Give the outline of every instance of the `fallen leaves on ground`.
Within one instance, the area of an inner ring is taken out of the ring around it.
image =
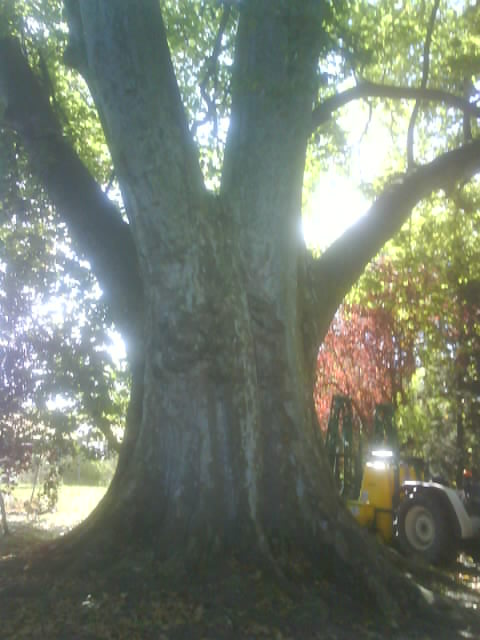
[[[66,566],[65,575],[51,578],[47,575],[33,576],[26,569],[28,563],[16,565],[16,574],[12,575],[11,560],[35,546],[52,540],[51,532],[36,528],[32,523],[18,523],[12,529],[13,535],[0,539],[0,586],[1,640],[299,640],[351,640],[380,640],[386,637],[405,640],[452,639],[451,632],[440,627],[436,633],[422,631],[419,624],[418,632],[402,632],[387,628],[373,602],[369,610],[360,610],[353,601],[345,606],[341,593],[335,593],[335,587],[320,580],[311,591],[299,592],[295,599],[266,578],[256,567],[234,567],[234,573],[209,582],[202,588],[195,584],[169,585],[161,578],[162,572],[152,559],[146,558],[144,564],[125,559],[111,571],[92,570],[80,576],[70,574]],[[479,588],[468,589],[468,575],[476,587],[480,574],[477,565],[464,562],[449,585],[459,584],[456,595],[468,593],[470,611],[480,600]],[[467,624],[464,637],[469,638]],[[476,638],[473,627],[470,638]]]

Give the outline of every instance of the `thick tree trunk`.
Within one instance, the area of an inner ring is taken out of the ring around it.
[[[67,0],[70,40],[67,57],[86,77],[102,119],[129,218],[128,232],[120,225],[118,237],[132,237],[143,297],[133,332],[136,349],[132,364],[132,397],[126,434],[116,474],[103,503],[70,539],[87,543],[150,542],[165,559],[179,558],[193,561],[228,550],[278,558],[286,565],[291,551],[322,559],[321,567],[343,568],[335,577],[350,576],[390,609],[394,605],[393,584],[396,580],[377,548],[356,526],[338,500],[315,420],[312,395],[315,341],[327,327],[339,301],[380,241],[387,239],[415,202],[412,195],[404,208],[401,185],[376,206],[373,225],[382,229],[371,236],[367,224],[358,231],[361,239],[342,246],[341,254],[327,252],[319,265],[320,293],[304,295],[314,271],[307,259],[300,232],[302,177],[314,98],[323,4],[314,0],[281,2],[242,2],[233,77],[232,113],[220,194],[214,197],[205,188],[173,72],[158,0],[104,2]],[[305,321],[316,312],[321,320],[312,331]],[[382,217],[393,201],[402,214]],[[401,605],[409,598],[410,590],[402,583]],[[420,171],[413,185],[425,187]]]
[[[314,419],[310,363],[290,356],[297,351],[298,327],[285,324],[285,315],[296,313],[279,300],[249,296],[246,286],[246,270],[235,240],[235,226],[228,222],[219,200],[209,199],[206,220],[223,220],[198,230],[198,242],[182,256],[182,260],[169,266],[170,277],[163,270],[155,274],[155,258],[151,265],[152,279],[145,284],[146,312],[146,362],[143,377],[143,406],[141,426],[127,462],[121,466],[110,491],[122,514],[131,513],[130,523],[140,528],[135,534],[154,530],[164,552],[221,544],[262,548],[267,540],[287,541],[291,544],[320,544],[323,536],[333,539],[337,500]]]
[[[208,559],[251,553],[278,568],[289,568],[291,557],[301,555],[325,575],[341,581],[357,580],[390,611],[398,607],[390,593],[397,578],[339,502],[316,424],[312,398],[314,354],[305,348],[303,298],[300,287],[305,251],[300,231],[302,179],[316,68],[316,49],[297,47],[281,7],[271,2],[267,13],[247,8],[240,21],[234,78],[234,103],[220,196],[205,191],[175,83],[157,2],[144,0],[142,13],[128,3],[70,3],[71,55],[87,79],[102,116],[123,194],[139,260],[144,296],[144,363],[134,374],[134,404],[141,407],[129,425],[119,467],[103,503],[72,539],[110,543],[112,539],[151,545],[177,572],[178,563],[189,566]],[[136,78],[135,92],[124,86],[127,78]],[[404,603],[412,593],[404,586]],[[265,91],[254,90],[258,80]]]
[[[197,547],[200,540],[264,547],[268,537],[313,541],[330,529],[337,512],[337,501],[315,423],[311,393],[313,362],[304,359],[298,302],[298,266],[301,253],[300,218],[303,167],[313,95],[316,49],[296,47],[287,33],[291,26],[273,2],[268,11],[247,10],[239,28],[236,85],[239,118],[229,142],[221,197],[214,197],[206,193],[187,127],[169,56],[158,3],[151,1],[139,12],[127,3],[69,3],[71,32],[70,56],[87,79],[103,119],[123,193],[140,262],[144,296],[145,365],[141,375],[142,415],[127,457],[125,453],[111,491],[113,501],[129,511],[141,505],[141,515],[131,520],[161,536],[163,549]],[[254,67],[266,89],[261,93],[244,86]],[[136,78],[136,91],[130,92],[125,79]],[[251,63],[251,48],[259,47],[254,56],[262,65]],[[151,65],[152,54],[161,64]],[[296,64],[301,74],[292,73]]]
[[[348,589],[360,584],[363,597],[374,598],[389,616],[418,599],[418,592],[393,573],[374,541],[360,531],[338,500],[314,418],[310,370],[303,359],[290,360],[288,355],[296,349],[297,333],[278,319],[283,307],[268,300],[252,299],[246,291],[246,274],[228,223],[208,227],[198,244],[173,269],[175,276],[165,287],[164,276],[146,285],[146,350],[142,420],[131,451],[118,471],[103,503],[72,539],[84,541],[89,554],[111,547],[114,539],[121,548],[133,544],[154,549],[172,575],[201,566],[220,566],[231,558],[253,559],[283,573],[300,564]],[[220,201],[211,199],[207,217],[218,221]],[[402,597],[391,595],[402,585]]]
[[[299,12],[297,2],[242,3],[233,76],[232,115],[219,197],[206,192],[173,71],[158,1],[144,0],[141,11],[129,2],[83,2],[67,1],[70,30],[69,59],[85,76],[100,112],[123,195],[138,258],[144,297],[143,356],[134,373],[134,405],[118,470],[105,500],[79,533],[86,532],[90,544],[93,527],[100,537],[124,534],[129,541],[150,538],[166,559],[178,556],[194,559],[227,548],[283,557],[292,549],[343,563],[382,599],[385,583],[367,575],[378,562],[375,547],[360,533],[339,502],[315,422],[312,397],[314,357],[312,340],[305,349],[305,251],[300,229],[303,166],[310,127],[324,3],[306,1]],[[331,299],[326,309],[320,311],[326,317],[332,314]],[[340,276],[331,270],[331,290]]]

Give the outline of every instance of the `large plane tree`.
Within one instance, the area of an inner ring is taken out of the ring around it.
[[[104,500],[88,520],[68,539],[78,552],[132,543],[152,544],[170,567],[189,566],[231,554],[253,554],[281,573],[294,553],[323,569],[337,564],[393,609],[410,597],[406,589],[389,598],[392,577],[373,544],[360,534],[336,496],[315,416],[312,393],[317,351],[338,305],[370,260],[406,220],[415,204],[436,190],[453,188],[480,172],[480,144],[472,134],[480,111],[472,97],[475,54],[465,45],[459,65],[447,38],[463,38],[478,19],[472,9],[466,19],[445,4],[406,3],[405,14],[395,3],[329,2],[321,0],[242,0],[226,3],[111,0],[64,0],[69,39],[62,56],[66,65],[83,75],[92,97],[85,112],[98,111],[127,218],[109,198],[81,158],[81,122],[69,128],[68,111],[60,110],[46,78],[44,58],[30,46],[28,59],[12,18],[0,44],[0,90],[2,135],[16,133],[16,148],[66,224],[77,251],[89,260],[115,323],[125,339],[133,382],[126,431],[115,477]],[[300,229],[305,162],[309,148],[329,150],[333,123],[341,107],[359,98],[408,103],[427,116],[413,115],[408,130],[409,165],[377,197],[368,214],[317,259],[306,249]],[[66,30],[59,16],[46,35],[55,52],[61,46]],[[217,145],[206,184],[204,147],[215,133],[226,141]],[[435,23],[443,43],[434,50],[442,61],[435,66],[430,50]],[[445,134],[425,151],[426,136],[437,125]],[[34,35],[42,30],[38,14],[23,21]],[[331,80],[336,72],[355,81],[342,90]],[[387,73],[379,62],[381,54],[390,55]]]

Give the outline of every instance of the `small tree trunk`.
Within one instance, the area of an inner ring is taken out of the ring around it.
[[[456,477],[456,481],[457,487],[461,488],[463,481],[463,473],[465,466],[466,455],[465,448],[464,410],[463,402],[463,398],[459,393],[457,384],[456,403],[456,442],[457,454]]]
[[[4,535],[8,535],[10,533],[8,525],[5,505],[3,493],[0,490],[0,510],[2,522],[3,531]]]
[[[31,506],[31,504],[32,504],[37,486],[40,471],[41,465],[41,457],[39,456],[36,461],[35,467],[35,471],[34,480],[32,484],[32,489],[29,502]]]

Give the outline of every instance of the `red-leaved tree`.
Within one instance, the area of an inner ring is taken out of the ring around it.
[[[392,306],[386,304],[378,296],[375,306],[355,304],[344,304],[336,314],[325,340],[319,351],[317,361],[317,374],[314,394],[317,413],[321,429],[326,431],[332,395],[340,394],[349,396],[363,427],[368,430],[371,426],[375,405],[379,403],[396,403],[398,398],[404,394],[406,386],[415,369],[414,346],[414,332],[408,323],[401,323],[395,313]],[[386,287],[384,297],[388,297],[390,291]],[[382,271],[385,266],[376,266]]]

